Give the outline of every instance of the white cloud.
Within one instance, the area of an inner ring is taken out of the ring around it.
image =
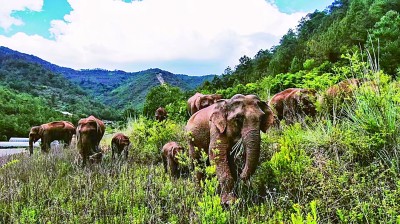
[[[6,31],[8,31],[12,25],[18,25],[16,26],[22,25],[24,24],[22,20],[18,18],[13,17],[11,14],[15,11],[31,10],[34,11],[41,11],[41,10],[43,6],[43,0],[0,0],[0,27],[4,29]]]
[[[55,64],[75,68],[97,68],[137,70],[147,69],[139,64],[156,67],[160,64],[179,60],[203,63],[207,61],[216,61],[220,64],[219,71],[209,71],[209,73],[221,74],[226,66],[234,66],[242,55],[254,56],[260,48],[266,49],[277,43],[282,35],[286,33],[289,28],[294,27],[305,13],[286,14],[282,13],[274,6],[264,0],[146,0],[127,3],[117,0],[68,0],[73,10],[61,20],[52,20],[50,30],[55,40],[49,40],[36,35],[30,36],[20,33],[8,38],[0,35],[0,42],[13,49],[36,55]],[[196,74],[196,67],[185,71],[171,71],[178,73]]]

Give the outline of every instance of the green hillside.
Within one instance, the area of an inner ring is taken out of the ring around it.
[[[146,95],[148,94],[151,89],[161,84],[159,80],[157,79],[157,75],[161,75],[166,84],[180,88],[183,91],[187,91],[192,90],[199,85],[205,81],[210,81],[215,76],[190,76],[176,75],[162,70],[156,69],[152,69],[143,71],[132,77],[119,87],[112,91],[111,96],[105,101],[110,101],[110,104],[118,106],[116,108],[132,107],[138,109],[142,109],[145,102]]]
[[[73,117],[68,119],[76,120],[80,117],[92,114],[100,117],[104,119],[117,119],[119,115],[111,112],[105,105],[98,101],[94,100],[82,89],[65,78],[61,74],[56,74],[35,63],[31,63],[24,60],[8,58],[0,56],[0,85],[11,89],[17,93],[26,93],[33,97],[41,97],[49,108],[60,111],[68,112],[73,114]]]
[[[58,66],[34,56],[15,51],[5,47],[0,47],[0,56],[4,59],[21,61],[36,64],[53,73],[61,75],[71,82],[79,86],[86,93],[99,102],[117,109],[121,110],[129,108],[141,109],[144,103],[145,96],[151,88],[160,84],[155,75],[161,74],[165,82],[170,85],[178,87],[183,91],[192,90],[199,86],[205,81],[211,81],[215,75],[195,76],[191,76],[179,74],[174,74],[157,68],[136,72],[127,72],[119,70],[110,71],[103,69],[88,69],[76,70]]]
[[[50,107],[44,99],[40,97],[34,97],[31,95],[24,93],[19,93],[9,88],[0,85],[0,141],[8,141],[9,137],[21,136],[28,137],[29,130],[33,126],[39,125],[51,121],[65,119],[72,119],[70,118],[65,118],[61,113]]]

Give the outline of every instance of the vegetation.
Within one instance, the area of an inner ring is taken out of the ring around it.
[[[45,123],[49,120],[58,120],[65,119],[62,114],[48,107],[44,99],[26,94],[19,94],[12,90],[5,87],[0,87],[0,128],[0,141],[8,141],[9,138],[15,136],[27,136],[31,127],[37,125]]]
[[[87,116],[91,114],[107,119],[116,120],[119,115],[111,112],[111,110],[98,101],[91,99],[89,95],[83,90],[61,76],[43,68],[42,66],[17,59],[11,59],[6,56],[0,56],[0,85],[5,86],[21,93],[27,93],[34,97],[41,97],[46,100],[46,104],[51,108],[55,110],[64,111],[74,114],[77,117]]]
[[[200,89],[204,91],[214,92],[235,87],[239,84],[245,85],[267,77],[273,78],[278,75],[293,74],[292,78],[301,77],[313,70],[316,76],[329,76],[329,74],[335,74],[334,67],[340,67],[348,62],[341,56],[366,47],[372,52],[374,48],[380,60],[380,68],[387,74],[394,76],[398,73],[400,61],[399,56],[400,52],[398,36],[400,35],[399,20],[400,2],[396,0],[336,0],[323,11],[316,11],[309,14],[301,20],[295,30],[289,30],[281,39],[279,45],[273,47],[269,50],[261,50],[252,58],[244,56],[239,59],[239,64],[233,69],[228,67],[220,77],[216,77],[210,82],[205,82]],[[273,93],[284,90],[289,85],[281,85],[276,89],[272,89]],[[293,85],[297,83],[287,83]]]
[[[164,81],[170,85],[178,87],[184,91],[192,90],[200,85],[207,80],[211,81],[214,75],[196,76],[190,76],[171,73],[157,68],[136,72],[128,72],[117,70],[112,71],[103,69],[90,69],[76,70],[55,65],[41,59],[35,56],[22,53],[0,46],[0,59],[11,61],[22,61],[34,67],[38,67],[47,71],[43,73],[59,74],[63,76],[54,75],[59,79],[67,79],[69,82],[79,86],[86,94],[100,102],[115,109],[122,110],[128,110],[142,111],[145,98],[149,90],[154,87],[160,85],[160,82],[155,75],[161,74]],[[25,80],[34,76],[40,79],[46,77],[26,70],[21,74]]]

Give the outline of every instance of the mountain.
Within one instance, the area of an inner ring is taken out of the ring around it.
[[[114,108],[123,109],[128,107],[139,108],[144,103],[145,97],[149,90],[155,86],[160,85],[161,81],[173,86],[176,86],[186,91],[194,89],[206,81],[211,81],[215,75],[199,76],[191,76],[179,74],[175,74],[156,68],[146,70],[137,72],[127,72],[119,70],[110,71],[103,69],[87,69],[77,70],[60,66],[53,64],[33,55],[26,54],[4,47],[0,47],[0,56],[4,58],[15,59],[38,64],[44,68],[49,70],[54,73],[60,74],[70,81],[76,84],[96,99],[105,104]]]
[[[81,88],[60,74],[51,71],[36,63],[29,62],[23,59],[16,57],[11,57],[8,55],[0,54],[0,86],[3,86],[19,94],[26,93],[33,97],[41,98],[47,105],[47,107],[64,112],[69,112],[73,114],[74,119],[92,114],[107,119],[117,119],[117,113],[112,112],[110,108],[92,97]],[[32,116],[43,116],[43,114],[37,111],[32,108]],[[15,107],[23,106],[15,102]]]

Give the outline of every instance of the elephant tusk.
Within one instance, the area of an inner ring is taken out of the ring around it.
[[[232,148],[231,153],[230,151],[230,155],[234,155],[234,158],[235,160],[242,157],[244,152],[243,138],[240,138],[235,144]]]

